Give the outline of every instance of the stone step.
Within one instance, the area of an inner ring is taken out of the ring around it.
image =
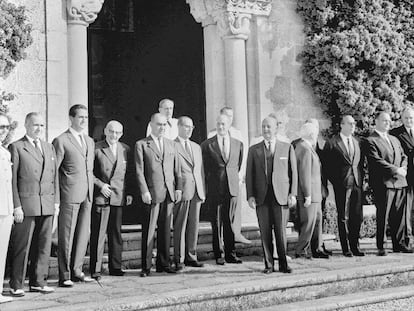
[[[334,296],[312,300],[303,301],[279,305],[275,305],[262,308],[256,308],[255,311],[294,311],[298,310],[317,311],[325,311],[338,310],[346,308],[352,308],[373,305],[379,303],[414,297],[414,286],[410,285],[406,286],[401,286],[389,288],[384,288],[371,291],[366,291],[344,295]],[[368,310],[374,310],[373,308]]]

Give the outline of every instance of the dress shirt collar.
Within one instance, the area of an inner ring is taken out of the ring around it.
[[[150,135],[154,141],[158,144],[158,143],[160,140],[158,139],[161,139],[162,142],[163,137],[157,137],[155,136],[151,133]]]
[[[404,127],[406,131],[406,132],[410,134],[410,130],[414,136],[414,128],[409,128],[404,126]]]
[[[386,139],[388,139],[388,135],[387,132],[381,132],[376,129],[374,130],[382,137]]]
[[[35,146],[34,141],[35,139],[34,139],[26,134],[25,136],[28,141],[34,146]],[[36,140],[40,141],[40,139],[38,139]]]
[[[311,144],[313,143],[308,140],[304,138],[301,139],[313,149],[315,148],[313,144]]]
[[[342,133],[340,131],[340,136],[343,142],[347,144],[349,138],[353,139],[352,138],[352,135],[348,136],[346,136]]]
[[[83,138],[83,132],[79,132],[74,129],[71,127],[69,127],[69,130],[71,133],[73,135],[77,138],[79,138],[79,135],[82,135]]]
[[[185,142],[188,142],[188,145],[190,143],[190,139],[185,139],[179,136],[178,137],[178,138],[180,142],[182,145],[183,146],[185,146]]]

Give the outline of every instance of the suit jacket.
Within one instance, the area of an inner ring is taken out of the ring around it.
[[[7,216],[13,214],[13,203],[12,180],[12,166],[11,157],[9,151],[0,145],[0,196],[1,200],[0,205],[0,216]]]
[[[243,144],[238,140],[230,137],[230,149],[229,158],[227,162],[223,159],[218,143],[217,135],[209,139],[208,139],[201,144],[205,173],[208,195],[214,197],[221,197],[225,189],[228,189],[231,196],[237,196],[239,191],[239,170],[240,170],[243,158]]]
[[[177,150],[180,163],[183,188],[182,189],[182,200],[187,201],[193,199],[195,192],[201,200],[205,200],[205,189],[204,172],[204,168],[202,158],[202,154],[201,149],[199,145],[192,141],[189,142],[192,153],[192,159],[182,145],[178,137],[175,140]]]
[[[23,211],[26,216],[34,216],[53,215],[55,210],[55,204],[59,204],[59,185],[56,158],[56,154],[53,145],[44,141],[40,141],[43,156],[30,142],[25,135],[23,138],[11,144],[9,148],[13,165],[13,197],[14,207],[22,207]]]
[[[126,175],[129,158],[130,147],[125,144],[120,142],[117,143],[117,154],[115,158],[106,140],[95,143],[94,180],[95,185],[94,198],[94,204],[120,206],[125,205],[126,187],[126,182],[127,178]],[[110,198],[105,198],[100,191],[104,184],[109,184],[112,190]]]
[[[86,135],[83,136],[87,148],[86,155],[82,150],[82,148],[76,139],[69,130],[67,130],[52,141],[56,151],[57,165],[59,169],[60,198],[62,202],[69,203],[81,203],[87,198],[91,203],[93,199],[93,190],[94,178],[93,174],[94,154],[94,143],[93,139]]]
[[[295,154],[293,147],[290,143],[288,143],[276,140],[274,156],[273,157],[273,163],[272,182],[274,194],[279,205],[287,205],[289,193],[290,194],[297,196],[297,166]],[[261,142],[250,147],[248,153],[246,175],[246,182],[247,198],[254,197],[258,205],[260,205],[264,202],[268,188],[266,167],[265,148],[264,140]]]
[[[161,203],[165,201],[167,193],[169,194],[171,201],[175,201],[175,190],[182,190],[182,183],[180,163],[174,141],[164,138],[163,141],[163,154],[161,154],[156,144],[150,135],[145,138],[136,142],[135,149],[135,162],[138,185],[141,194],[148,192],[150,192],[152,199],[152,203]]]
[[[325,173],[335,188],[344,187],[346,188],[349,185],[353,185],[353,179],[359,187],[362,187],[363,171],[363,158],[361,153],[360,142],[356,137],[352,137],[353,147],[354,145],[354,155],[352,159],[350,158],[345,145],[339,133],[326,143],[324,147],[325,160],[323,163]]]
[[[298,199],[302,200],[306,197],[310,196],[313,203],[320,203],[322,200],[322,193],[321,186],[322,188],[321,175],[321,166],[319,158],[315,150],[304,140],[301,140],[296,143],[295,153],[297,161],[298,181]]]
[[[376,131],[372,132],[366,140],[366,151],[369,167],[369,183],[372,188],[380,188],[384,187],[389,188],[402,188],[407,186],[406,178],[396,174],[396,170],[400,167],[407,167],[407,158],[398,139],[392,135],[388,135],[390,141],[392,145],[392,148],[385,139],[380,136]]]
[[[407,174],[406,178],[408,185],[413,186],[414,186],[414,138],[411,137],[403,125],[402,126],[395,128],[390,131],[390,134],[398,138],[404,151],[408,158]]]

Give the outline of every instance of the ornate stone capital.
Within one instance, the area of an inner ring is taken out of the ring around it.
[[[220,35],[224,38],[232,37],[244,39],[247,39],[250,32],[250,20],[253,15],[257,15],[268,16],[270,13],[272,0],[186,0],[190,7],[191,13],[196,21],[202,23],[203,27],[212,24],[217,24]]]
[[[97,16],[101,9],[104,2],[104,0],[67,0],[67,8],[68,24],[81,24],[87,26],[92,23],[96,20]]]

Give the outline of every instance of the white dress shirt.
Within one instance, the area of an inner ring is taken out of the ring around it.
[[[36,147],[34,140],[34,139],[27,135],[25,135],[27,139],[32,145],[34,148],[39,149],[39,150],[43,155],[43,151],[41,146],[40,139],[37,139],[38,147]]]
[[[230,136],[228,135],[223,136],[217,135],[217,138],[219,146],[221,153],[225,155],[226,160],[228,160],[230,152]]]
[[[69,129],[70,132],[75,138],[81,147],[85,146],[86,149],[86,143],[83,136],[84,134],[82,132],[78,132],[71,127]],[[83,141],[80,140],[82,139]]]

